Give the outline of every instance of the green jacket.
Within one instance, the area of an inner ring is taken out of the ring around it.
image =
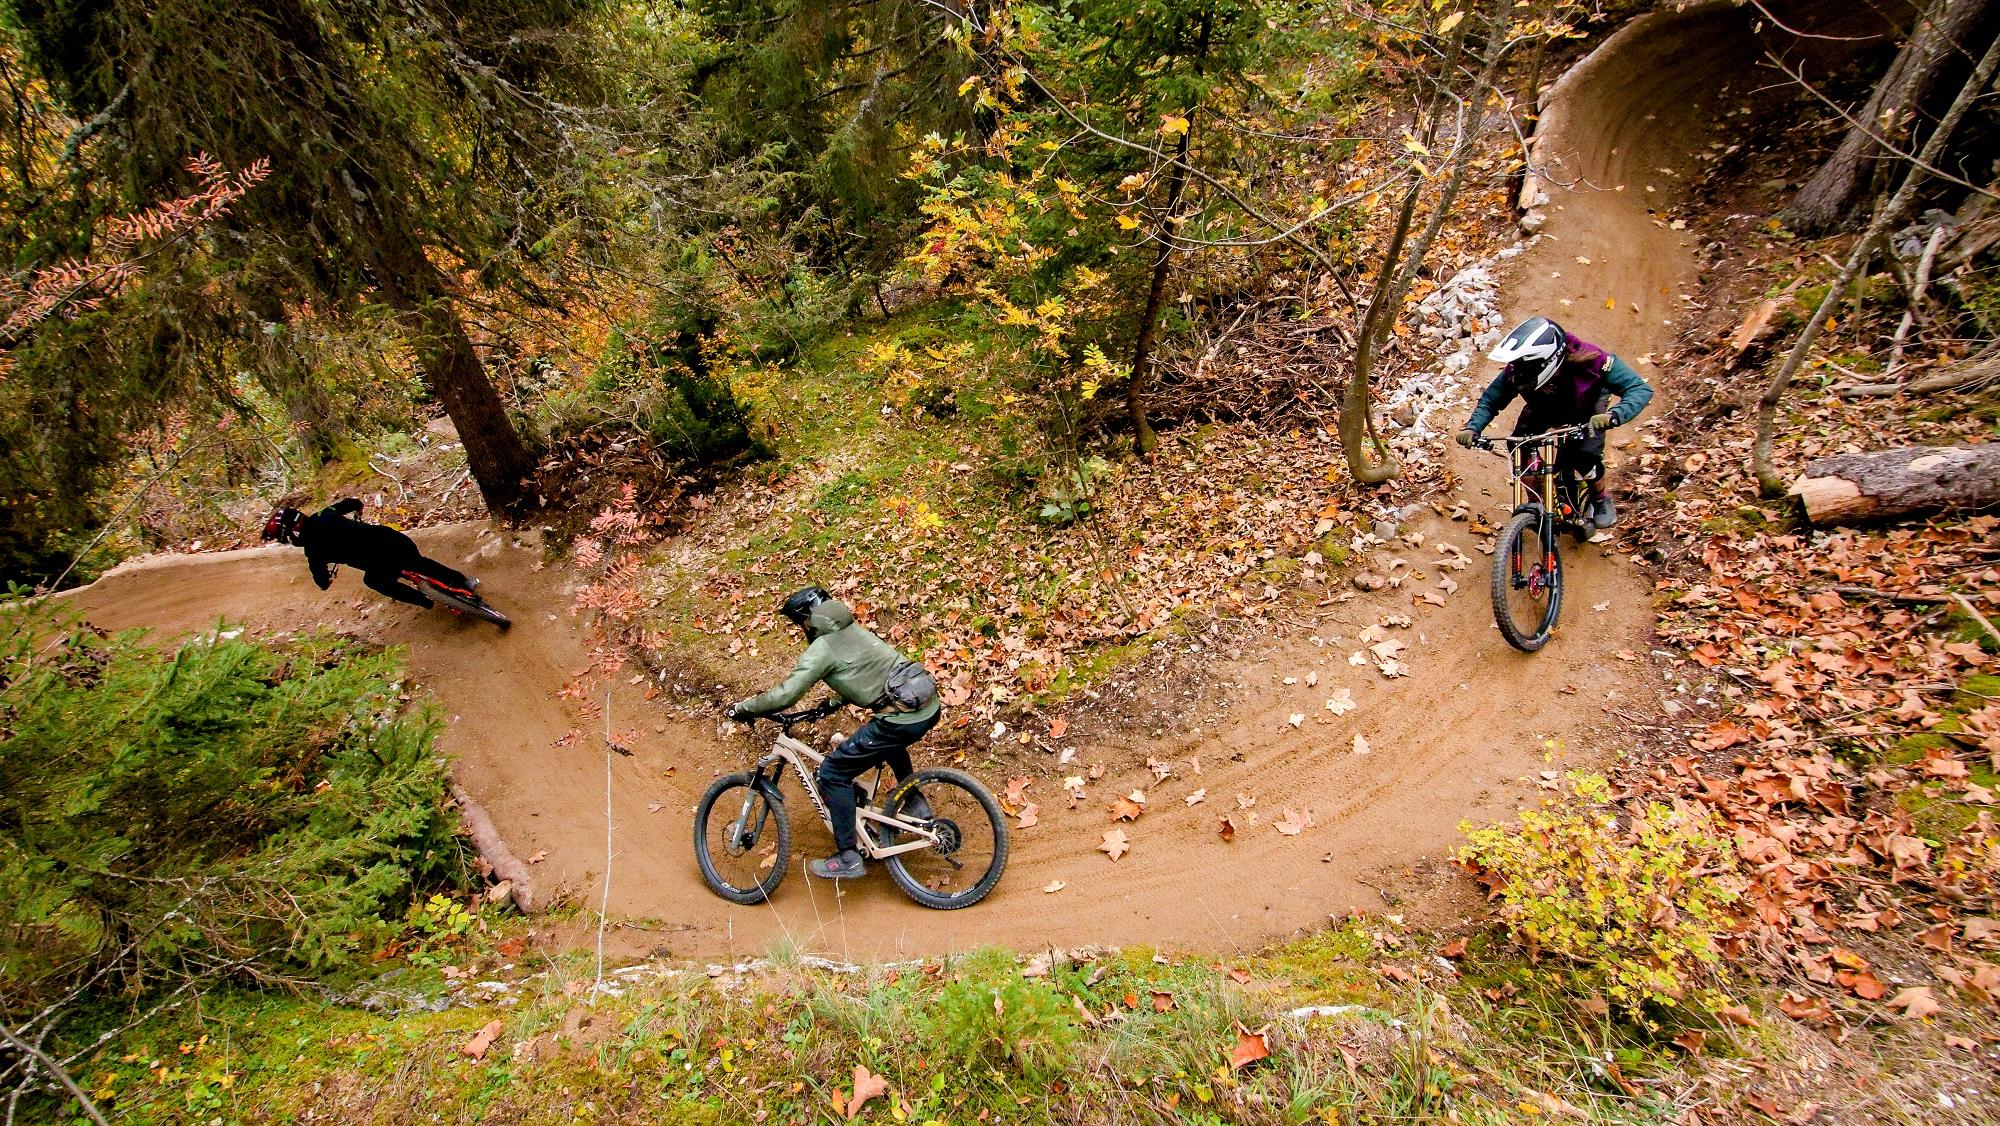
[[[761,716],[791,707],[816,684],[823,681],[847,703],[870,709],[884,697],[889,674],[903,658],[893,647],[856,623],[852,611],[840,601],[828,600],[814,608],[810,621],[814,638],[784,682],[773,689],[735,705],[740,711]],[[911,713],[882,713],[878,718],[888,723],[908,724],[927,720],[938,713],[940,704],[934,697],[927,706]]]

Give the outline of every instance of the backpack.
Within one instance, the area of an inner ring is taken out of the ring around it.
[[[937,694],[937,686],[933,677],[922,664],[904,658],[894,666],[888,676],[883,697],[877,705],[877,710],[895,712],[913,712],[928,706]]]

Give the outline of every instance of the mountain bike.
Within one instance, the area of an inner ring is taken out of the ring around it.
[[[510,629],[512,620],[487,603],[473,591],[451,586],[434,577],[411,570],[401,572],[401,578],[421,591],[432,600],[434,606],[456,615],[471,617],[492,623],[504,631]]]
[[[1563,566],[1557,537],[1566,531],[1581,543],[1595,534],[1584,500],[1585,483],[1572,470],[1557,468],[1557,453],[1562,441],[1589,433],[1587,424],[1523,436],[1479,440],[1478,447],[1491,451],[1500,446],[1509,458],[1514,513],[1497,537],[1489,589],[1496,621],[1508,644],[1524,652],[1538,651],[1552,635],[1560,613],[1563,590]]]
[[[857,842],[865,858],[883,861],[897,887],[919,904],[944,911],[977,904],[995,888],[1006,866],[1009,849],[1005,820],[994,795],[974,777],[952,768],[920,769],[884,795],[885,764],[866,777],[866,800],[857,804]],[[792,843],[790,823],[779,784],[789,765],[830,832],[831,818],[814,773],[825,756],[791,734],[791,728],[829,716],[844,704],[830,702],[815,708],[760,717],[780,727],[771,749],[750,770],[719,777],[700,799],[693,821],[694,848],[703,878],[717,895],[744,906],[767,901],[786,876]]]
[[[504,631],[511,628],[511,619],[487,603],[473,591],[451,586],[434,577],[412,570],[402,570],[400,574],[401,579],[421,591],[432,601],[433,607],[458,616],[467,616],[492,623]],[[330,577],[340,574],[340,565],[329,565],[328,572]]]

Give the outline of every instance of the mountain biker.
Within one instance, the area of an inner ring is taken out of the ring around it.
[[[856,817],[859,795],[855,779],[886,761],[900,783],[914,772],[908,748],[936,726],[942,711],[934,690],[923,705],[906,711],[887,710],[890,676],[906,659],[893,647],[856,623],[852,610],[824,589],[813,585],[790,594],[781,605],[780,614],[803,631],[809,643],[792,672],[778,687],[730,706],[727,715],[733,720],[767,715],[791,706],[822,680],[845,702],[877,712],[822,762],[815,773],[829,814],[835,842],[835,855],[809,864],[810,874],[825,879],[848,879],[865,875],[866,863],[857,846]],[[920,793],[913,793],[904,811],[920,820],[931,816]]]
[[[477,590],[478,580],[424,556],[412,539],[398,530],[350,518],[362,510],[363,502],[351,497],[337,501],[309,517],[294,507],[280,506],[273,510],[262,529],[262,540],[282,542],[303,548],[315,583],[321,591],[331,587],[331,565],[342,564],[362,570],[366,587],[410,605],[429,608],[433,601],[400,579],[405,570],[427,575],[451,587],[469,592]]]
[[[1455,436],[1459,446],[1473,447],[1486,426],[1518,396],[1524,403],[1513,432],[1516,437],[1587,423],[1590,435],[1563,441],[1557,455],[1557,469],[1573,471],[1587,484],[1586,502],[1591,523],[1603,530],[1616,524],[1616,509],[1606,480],[1603,456],[1605,431],[1630,422],[1640,414],[1653,397],[1652,388],[1631,366],[1598,346],[1568,333],[1548,317],[1535,316],[1515,327],[1488,355],[1505,366],[1479,399],[1464,429]]]

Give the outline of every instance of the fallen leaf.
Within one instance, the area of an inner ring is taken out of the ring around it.
[[[1053,894],[1062,890],[1067,886],[1065,881],[1059,880],[1055,880],[1043,886],[1041,890],[1045,893],[1049,894]]]
[[[474,1037],[459,1049],[460,1053],[476,1060],[483,1060],[493,1044],[501,1034],[504,1026],[502,1020],[496,1019],[486,1024]]]
[[[548,855],[546,849],[538,850],[530,856],[526,858],[525,863],[530,864],[537,864],[545,860]]]
[[[863,1064],[856,1064],[853,1074],[853,1088],[844,1111],[846,1119],[852,1120],[870,1100],[888,1094],[888,1084],[882,1076],[872,1074]]]
[[[1824,998],[1787,993],[1780,1000],[1778,1006],[1781,1012],[1795,1019],[1817,1023],[1824,1023],[1833,1019],[1833,1012]]]
[[[1016,828],[1023,829],[1033,827],[1038,824],[1039,805],[1035,803],[1028,803],[1019,812]]]
[[[1467,939],[1459,938],[1447,944],[1439,949],[1439,954],[1445,958],[1454,959],[1462,958],[1467,953]]]
[[[1935,1014],[1940,1007],[1927,986],[1913,986],[1905,988],[1886,1004],[1889,1008],[1903,1010],[1906,1016],[1913,1019],[1919,1019]]]
[[[1357,732],[1353,737],[1352,748],[1352,753],[1358,755],[1365,755],[1370,754],[1371,750],[1370,746],[1363,734]]]
[[[1720,1006],[1715,1011],[1716,1015],[1722,1018],[1725,1022],[1744,1027],[1755,1027],[1757,1023],[1751,1011],[1746,1006],[1740,1005]]]
[[[1351,690],[1343,687],[1326,701],[1325,706],[1327,710],[1338,716],[1357,709],[1358,706],[1352,697]]]
[[[1269,1057],[1270,1051],[1266,1035],[1270,1026],[1264,1026],[1253,1032],[1239,1022],[1235,1025],[1238,1035],[1237,1042],[1230,1056],[1231,1070],[1239,1070],[1251,1064]]]
[[[1220,820],[1219,835],[1224,842],[1233,842],[1236,832],[1236,826],[1233,818],[1225,817]]]
[[[1236,796],[1237,808],[1246,810],[1254,807],[1257,801],[1256,797],[1245,793],[1239,792]]]
[[[525,948],[525,943],[523,939],[518,937],[513,937],[498,942],[495,947],[497,953],[505,957],[515,957],[521,954]]]
[[[1888,992],[1887,986],[1870,972],[1864,970],[1837,974],[1837,980],[1857,996],[1865,1000],[1878,1000],[1886,996]]]
[[[1004,805],[1017,808],[1024,802],[1026,790],[1030,784],[1030,779],[1025,776],[1017,776],[1008,780],[1001,800]]]
[[[1053,740],[1059,740],[1065,736],[1069,727],[1069,720],[1065,717],[1057,717],[1050,722],[1048,733],[1048,737]]]
[[[1165,1013],[1175,1008],[1172,992],[1157,990],[1152,990],[1151,994],[1152,1006],[1156,1012]]]
[[[1126,798],[1120,798],[1113,801],[1108,807],[1113,821],[1134,821],[1145,812],[1143,805],[1134,802]]]
[[[1248,984],[1252,979],[1252,975],[1248,972],[1239,968],[1232,968],[1227,971],[1227,977],[1239,984]]]
[[[1203,788],[1194,791],[1187,795],[1184,799],[1186,805],[1191,806],[1198,804],[1205,800],[1206,790]]]
[[[1308,812],[1302,813],[1287,807],[1280,818],[1274,823],[1274,827],[1279,833],[1287,835],[1297,835],[1314,824]]]
[[[1287,722],[1291,727],[1296,728],[1301,726],[1305,718],[1302,713],[1293,713],[1288,716]]]
[[[1113,862],[1129,851],[1129,843],[1125,833],[1118,828],[1104,831],[1102,842],[1096,850],[1106,853]]]

